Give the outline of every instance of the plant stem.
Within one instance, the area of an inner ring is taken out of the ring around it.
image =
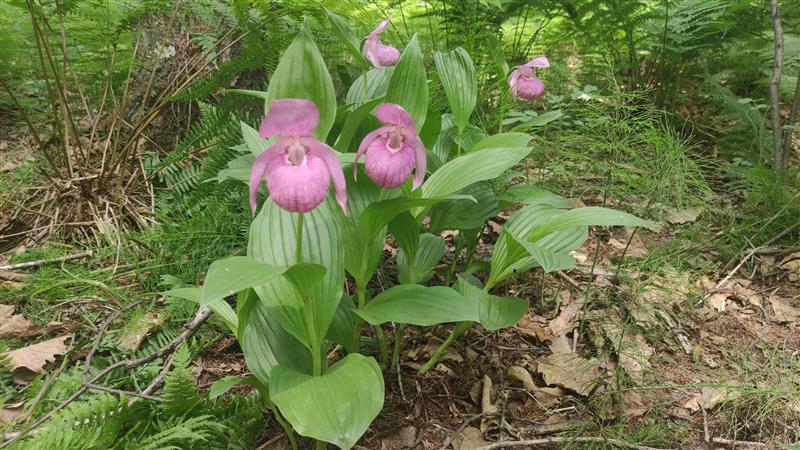
[[[375,332],[380,353],[382,366],[386,366],[388,363],[388,346],[385,334],[381,326],[379,325],[372,325]]]
[[[393,352],[392,354],[391,371],[395,371],[399,370],[399,356],[401,349],[401,338],[405,328],[407,324],[401,323],[396,326],[395,332],[395,338]]]
[[[298,264],[302,262],[302,243],[303,233],[304,217],[304,213],[298,213],[298,220],[296,224],[295,249],[295,253],[296,257],[295,264]]]
[[[469,321],[463,321],[456,324],[456,325],[448,337],[440,346],[432,356],[419,371],[420,376],[426,373],[439,362],[439,361],[445,354],[448,347],[468,329],[472,326],[473,322]]]
[[[296,440],[293,430],[289,425],[284,419],[276,407],[275,404],[270,401],[269,403],[269,407],[271,411],[276,420],[283,429],[292,449],[293,450],[298,450],[298,446]]]

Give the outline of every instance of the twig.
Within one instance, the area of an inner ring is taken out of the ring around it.
[[[710,443],[710,434],[708,424],[708,419],[706,410],[704,406],[700,405],[703,421],[703,426],[704,440],[706,443]]]
[[[475,450],[489,450],[500,449],[506,447],[528,447],[547,444],[576,443],[586,442],[595,443],[602,443],[614,445],[625,448],[636,450],[664,450],[660,448],[638,445],[615,439],[599,437],[552,437],[550,438],[544,438],[528,440],[512,441],[499,442],[487,446],[481,447]]]
[[[123,395],[130,397],[135,397],[158,402],[164,401],[159,397],[157,397],[141,393],[130,391],[121,390],[91,383],[87,383],[85,386],[90,390],[94,390]]]
[[[722,438],[716,437],[712,439],[713,444],[714,443],[729,445],[733,446],[740,445],[744,445],[766,447],[769,445],[767,444],[753,441],[749,441],[733,440]]]
[[[21,263],[0,266],[0,270],[10,271],[27,268],[37,267],[45,264],[61,262],[87,257],[94,253],[90,250],[51,259],[44,259]]]
[[[555,273],[560,277],[566,281],[575,288],[580,290],[581,288],[580,284],[574,279],[565,273],[561,271],[556,271]]]
[[[122,360],[108,366],[87,382],[82,384],[73,394],[39,419],[23,432],[9,433],[4,436],[4,442],[0,444],[0,448],[6,448],[23,437],[33,432],[43,424],[52,418],[53,414],[63,409],[90,389],[90,385],[94,384],[113,371],[120,368],[131,369],[148,363],[156,359],[172,354],[180,344],[196,333],[199,328],[211,315],[211,311],[202,306],[192,319],[186,324],[183,332],[166,346],[142,358]],[[150,389],[149,385],[142,395],[150,395],[157,387]],[[128,403],[133,403],[138,399],[134,398]]]
[[[91,362],[94,355],[98,350],[102,339],[109,326],[122,314],[127,311],[140,304],[142,300],[139,300],[123,307],[112,314],[101,324],[92,346],[85,358],[84,368],[82,376],[82,379],[85,383],[91,367]]]

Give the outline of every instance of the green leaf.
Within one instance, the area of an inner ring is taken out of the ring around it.
[[[249,182],[250,173],[255,160],[255,156],[251,154],[246,154],[229,161],[226,168],[219,171],[216,177],[206,180],[209,182],[214,180],[220,183],[229,179],[245,182]]]
[[[208,393],[209,398],[212,400],[226,393],[235,386],[241,384],[254,386],[261,391],[267,392],[267,387],[260,382],[256,377],[252,376],[243,377],[241,376],[226,376],[214,382],[210,387]]]
[[[535,243],[522,239],[517,239],[509,233],[508,239],[514,239],[515,243],[522,246],[538,264],[546,272],[569,269],[575,265],[575,259],[567,252],[557,252],[549,250]],[[508,233],[504,229],[503,233]]]
[[[312,373],[311,352],[303,343],[283,329],[269,313],[266,305],[260,301],[252,288],[241,292],[237,300],[240,332],[237,337],[249,369],[258,380],[266,386],[269,382],[272,370],[280,364],[305,373]]]
[[[429,233],[425,233],[419,236],[419,243],[418,248],[414,254],[408,257],[402,247],[397,254],[397,264],[400,282],[404,284],[424,283],[433,276],[433,269],[443,257],[445,252],[445,242],[441,237],[433,235]]]
[[[400,247],[406,255],[411,255],[415,258],[416,252],[419,245],[420,233],[420,225],[411,213],[407,212],[403,212],[394,218],[388,225],[389,232],[394,236]]]
[[[395,217],[401,213],[414,208],[431,206],[440,202],[452,200],[468,200],[475,201],[472,197],[464,195],[445,195],[436,197],[432,196],[425,198],[398,197],[373,203],[368,206],[361,215],[361,219],[363,230],[368,236],[373,236],[377,234]]]
[[[341,345],[348,353],[356,353],[359,351],[358,334],[354,331],[357,325],[354,313],[355,307],[353,300],[349,295],[343,294],[327,334],[328,338],[337,344]]]
[[[199,304],[205,305],[212,301],[234,295],[240,291],[252,287],[266,284],[286,272],[287,268],[265,264],[245,256],[235,256],[216,261],[212,263],[206,275]]]
[[[341,230],[336,221],[341,211],[330,195],[320,206],[304,215],[302,250],[302,262],[323,266],[328,270],[320,281],[310,291],[308,304],[304,303],[297,289],[285,277],[279,277],[266,285],[257,287],[256,291],[270,313],[286,330],[307,345],[321,341],[325,334],[337,307],[344,283],[344,261]],[[248,255],[254,259],[270,265],[290,266],[296,263],[295,235],[298,215],[281,209],[268,199],[251,225]],[[308,330],[305,323],[303,311],[304,306],[312,309],[314,329]]]
[[[459,47],[448,53],[434,52],[434,60],[447,98],[455,118],[459,132],[463,132],[475,107],[478,92],[476,70],[473,62],[468,53],[463,48]]]
[[[364,82],[365,76],[367,84],[367,100],[374,99],[383,98],[386,94],[392,75],[394,71],[394,67],[387,67],[379,69],[371,69],[364,75],[359,76],[353,83],[348,90],[345,100],[347,104],[356,105],[360,105],[365,101]]]
[[[563,112],[559,109],[540,114],[525,122],[514,127],[511,131],[519,131],[542,126],[559,119],[563,116]]]
[[[246,145],[252,155],[256,157],[271,145],[271,141],[263,138],[259,135],[259,132],[244,122],[240,122],[243,137]]]
[[[446,163],[429,177],[422,185],[422,196],[427,198],[451,194],[474,183],[495,178],[499,176],[506,170],[517,164],[530,153],[531,148],[502,148],[489,148],[464,155]]]
[[[297,36],[282,57],[270,81],[267,92],[268,103],[276,99],[306,99],[312,101],[319,110],[320,120],[314,134],[323,142],[334,123],[336,112],[336,96],[333,84],[325,63],[317,47],[308,32],[303,30]]]
[[[385,102],[399,104],[410,114],[417,130],[422,129],[425,123],[428,103],[428,88],[423,58],[416,33],[404,50],[392,74],[385,97]]]
[[[325,275],[327,271],[323,266],[317,264],[303,263],[299,263],[291,266],[285,271],[285,276],[295,287],[304,298],[310,297],[313,293],[313,288]]]
[[[383,98],[377,98],[360,106],[349,114],[335,143],[333,148],[341,152],[347,152],[353,149],[357,149],[357,145],[351,145],[353,138],[360,126],[378,104],[382,102]]]
[[[202,295],[202,289],[197,287],[191,287],[187,288],[182,288],[174,289],[164,292],[163,295],[185,299],[203,305],[220,317],[234,334],[238,334],[238,320],[236,314],[228,303],[224,300],[220,299],[203,304],[201,303]]]
[[[492,295],[477,287],[468,282],[465,277],[459,275],[456,285],[456,289],[467,301],[477,303],[478,307],[478,316],[477,320],[472,320],[478,322],[485,328],[491,331],[515,325],[524,316],[528,309],[528,302],[524,299],[508,297],[500,297]]]
[[[430,105],[426,115],[425,123],[421,129],[419,129],[419,137],[423,144],[427,148],[433,148],[436,143],[442,128],[442,122],[441,115],[434,105]]]
[[[430,287],[414,284],[401,284],[388,289],[375,297],[363,308],[354,312],[371,324],[376,325],[387,322],[407,323],[422,326],[428,326],[441,323],[467,321],[477,321],[479,317],[478,302],[468,301],[457,292],[449,287],[441,286]]]
[[[525,133],[508,132],[489,136],[464,149],[468,152],[473,152],[489,148],[516,147],[527,147],[532,138],[533,137]]]
[[[582,226],[636,226],[650,228],[656,228],[655,224],[627,213],[607,208],[599,207],[584,207],[567,211],[550,218],[532,230],[527,235],[527,240],[535,242],[543,238],[547,235],[555,231]]]
[[[359,174],[357,181],[353,181],[350,169],[345,171],[348,190],[348,216],[338,215],[339,224],[342,234],[342,242],[344,249],[345,268],[359,283],[366,284],[372,276],[379,263],[385,241],[385,235],[375,234],[368,234],[363,230],[361,216],[366,207],[379,199],[380,189],[369,179],[364,171],[363,167],[358,166]]]
[[[525,205],[530,205],[543,203],[551,205],[556,208],[561,208],[565,209],[570,207],[571,203],[568,199],[540,188],[525,184],[517,184],[508,187],[505,191],[500,194],[500,201],[506,204],[521,203]]]
[[[510,68],[504,56],[501,43],[495,35],[489,34],[487,39],[488,51],[495,65],[496,71],[497,71],[498,83],[504,84]]]
[[[497,196],[491,188],[484,183],[476,183],[458,191],[459,195],[468,195],[474,198],[475,202],[461,201],[455,201],[438,204],[432,207],[430,214],[430,232],[437,234],[448,229],[468,230],[482,227],[487,220],[499,213],[499,205]]]
[[[347,24],[342,17],[338,15],[326,8],[325,11],[331,23],[334,33],[342,43],[347,51],[353,56],[357,64],[365,67],[369,66],[369,62],[364,57],[360,50],[360,42],[351,28]]]
[[[266,102],[268,101],[268,96],[267,92],[254,90],[240,89],[228,89],[224,92],[229,93],[241,94],[259,98],[260,98]]]
[[[384,381],[380,368],[375,360],[356,353],[351,353],[335,364],[322,376],[310,376],[283,366],[276,367],[273,371],[270,387],[270,398],[277,406],[282,414],[299,434],[334,444],[342,449],[350,449],[364,433],[383,407],[384,397]]]

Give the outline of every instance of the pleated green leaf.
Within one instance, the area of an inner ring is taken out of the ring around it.
[[[430,287],[414,284],[401,284],[388,289],[375,297],[363,308],[354,312],[373,325],[389,322],[407,323],[422,326],[428,326],[442,323],[466,321],[479,321],[479,306],[477,302],[468,300],[451,288],[443,286],[436,286]]]
[[[307,306],[296,288],[284,277],[278,278],[266,285],[257,287],[256,291],[267,309],[270,316],[275,318],[286,330],[307,345],[322,340],[338,305],[344,282],[344,261],[341,229],[337,224],[338,206],[330,196],[320,206],[305,215],[303,224],[302,263],[318,264],[328,270],[310,290]],[[295,237],[298,214],[286,212],[268,199],[251,225],[248,256],[265,264],[289,266],[297,263],[295,252]],[[305,326],[303,307],[311,307],[314,327],[311,331]]]
[[[454,114],[459,132],[463,132],[475,107],[478,93],[476,70],[473,62],[468,53],[463,48],[459,47],[452,51],[445,53],[438,51],[434,53],[434,59],[440,79],[453,115]]]
[[[426,118],[428,103],[428,88],[423,58],[416,33],[404,50],[392,74],[385,97],[386,102],[401,105],[411,116],[418,131],[423,128]]]
[[[371,100],[384,97],[386,93],[395,67],[387,67],[378,69],[373,68],[366,72],[366,75],[362,75],[356,78],[349,89],[346,95],[345,100],[347,104],[357,106],[363,104],[365,100]],[[364,87],[365,77],[367,85],[367,91],[365,92]]]
[[[376,361],[372,358],[355,353],[351,353],[335,364],[321,376],[311,376],[284,366],[278,366],[273,371],[270,387],[270,398],[277,406],[282,414],[299,434],[334,444],[343,449],[350,449],[364,433],[383,407],[384,397],[384,386],[383,375]]]
[[[343,124],[342,129],[338,136],[333,148],[340,152],[354,152],[360,143],[353,141],[354,136],[369,115],[378,104],[382,102],[383,98],[376,98],[360,106],[353,111],[349,113]]]
[[[347,51],[353,56],[357,64],[366,67],[370,65],[368,61],[364,57],[360,49],[360,41],[355,34],[342,17],[329,10],[326,8],[325,10],[331,24],[334,33],[344,46]]]
[[[400,282],[406,284],[423,283],[428,280],[433,276],[433,270],[445,254],[445,242],[441,237],[433,235],[428,232],[419,236],[419,244],[414,254],[408,256],[402,247],[397,254],[397,264]]]
[[[475,202],[475,199],[467,195],[442,195],[444,196],[422,198],[402,197],[398,197],[373,203],[368,206],[361,215],[362,229],[369,236],[373,236],[377,234],[391,221],[398,215],[413,208],[432,206],[437,203],[454,200],[465,200]]]
[[[474,198],[474,202],[461,200],[443,203],[433,206],[430,212],[430,232],[437,234],[447,229],[467,230],[480,228],[489,218],[493,217],[499,213],[499,204],[497,196],[487,183],[476,183],[457,192],[461,195],[468,195]]]
[[[459,276],[456,285],[456,289],[467,301],[476,303],[478,306],[478,317],[476,321],[488,330],[495,330],[515,325],[524,316],[528,309],[528,302],[524,299],[508,297],[500,297],[492,295],[477,287],[468,282],[466,278]]]
[[[302,30],[283,55],[268,85],[267,96],[268,108],[271,101],[277,99],[306,99],[314,102],[319,110],[320,121],[314,133],[320,140],[324,141],[334,122],[336,113],[336,96],[331,78],[324,61],[315,43],[306,30]]]
[[[531,149],[526,147],[521,148],[517,147],[509,148],[502,147],[500,148],[489,148],[464,155],[447,162],[429,177],[422,185],[422,196],[426,198],[448,195],[458,191],[474,183],[495,178],[499,176],[505,171],[517,164],[530,153]]]

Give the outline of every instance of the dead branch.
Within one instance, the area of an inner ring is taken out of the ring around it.
[[[44,259],[22,263],[0,266],[0,270],[7,271],[36,267],[46,264],[52,263],[63,262],[86,257],[93,255],[93,251],[89,250],[74,254],[50,259]]]
[[[125,312],[140,304],[141,300],[133,302],[118,310],[112,314],[101,324],[92,346],[85,359],[84,368],[82,375],[82,380],[86,383],[91,366],[91,362],[94,355],[98,350],[106,331],[113,321]]]
[[[202,306],[190,321],[184,326],[184,331],[170,343],[160,349],[141,358],[122,360],[110,365],[101,371],[90,380],[83,383],[73,394],[35,422],[24,431],[4,434],[0,448],[5,448],[22,438],[32,433],[38,432],[40,426],[50,420],[55,413],[62,410],[89,390],[94,388],[101,379],[113,371],[120,368],[128,370],[149,363],[156,359],[171,355],[185,341],[195,334],[200,327],[211,315],[211,311]],[[129,401],[129,405],[133,403],[141,396],[150,396],[160,385],[151,384],[145,391]]]
[[[769,85],[769,93],[771,113],[771,121],[773,140],[773,168],[777,171],[784,169],[785,167],[782,136],[782,127],[780,115],[780,106],[779,89],[783,67],[783,33],[779,13],[778,0],[770,0],[772,25],[774,34],[775,43],[773,72]]]
[[[609,444],[625,448],[636,450],[665,450],[660,448],[639,445],[630,443],[616,439],[605,438],[601,437],[551,437],[549,438],[544,438],[528,440],[512,441],[498,442],[487,446],[481,447],[475,450],[493,450],[508,447],[529,447],[540,445],[550,444],[579,443],[584,442]]]
[[[732,440],[728,439],[715,437],[712,440],[713,443],[715,443],[733,446],[740,445],[766,447],[769,445],[760,442],[750,441]]]

